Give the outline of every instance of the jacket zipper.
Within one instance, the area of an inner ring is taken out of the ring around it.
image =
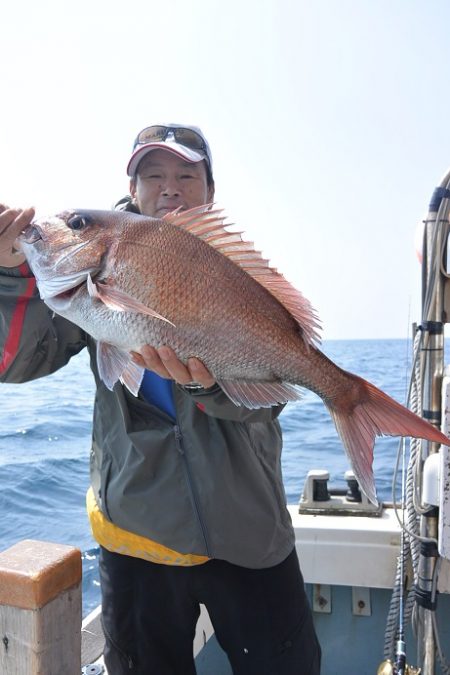
[[[196,514],[201,530],[204,541],[207,556],[211,558],[206,530],[200,511],[198,498],[191,472],[188,458],[186,455],[183,445],[183,439],[180,427],[175,424],[174,429],[175,440],[177,449],[182,458],[187,481],[190,491]]]

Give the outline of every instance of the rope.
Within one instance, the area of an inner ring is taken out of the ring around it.
[[[416,538],[419,534],[417,516],[415,512],[412,496],[415,483],[415,466],[420,455],[420,441],[411,438],[410,445],[410,457],[407,471],[405,495],[406,509],[406,524],[400,520],[397,511],[395,489],[397,478],[400,453],[403,444],[399,444],[393,482],[393,502],[395,511],[403,530],[402,549],[397,559],[395,580],[386,623],[384,649],[384,658],[394,660],[394,651],[399,628],[401,599],[404,585],[404,571],[410,561],[412,562],[414,582],[407,594],[404,610],[403,623],[409,622],[414,604],[414,588],[417,578],[417,569],[420,550]],[[419,410],[421,405],[420,395],[421,389],[420,385],[421,379],[419,355],[422,341],[422,334],[418,331],[415,336],[413,351],[413,373],[408,394],[409,407],[415,412]]]

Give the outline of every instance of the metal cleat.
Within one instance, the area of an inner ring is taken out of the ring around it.
[[[345,478],[348,487],[343,489],[328,487],[329,471],[315,469],[308,472],[303,491],[299,504],[299,513],[310,514],[343,515],[349,515],[380,516],[382,511],[382,504],[373,505],[361,491],[353,471],[346,471]]]

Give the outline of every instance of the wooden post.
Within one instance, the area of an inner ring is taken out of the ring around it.
[[[64,545],[32,540],[25,540],[0,553],[0,674],[5,675],[80,675],[81,669],[81,554],[78,549]]]

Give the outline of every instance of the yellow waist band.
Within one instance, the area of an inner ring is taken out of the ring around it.
[[[144,537],[127,531],[109,522],[100,510],[96,501],[92,487],[90,487],[86,496],[87,511],[94,539],[102,546],[110,551],[139,558],[160,564],[182,566],[192,566],[208,562],[209,557],[192,554],[182,554]]]

